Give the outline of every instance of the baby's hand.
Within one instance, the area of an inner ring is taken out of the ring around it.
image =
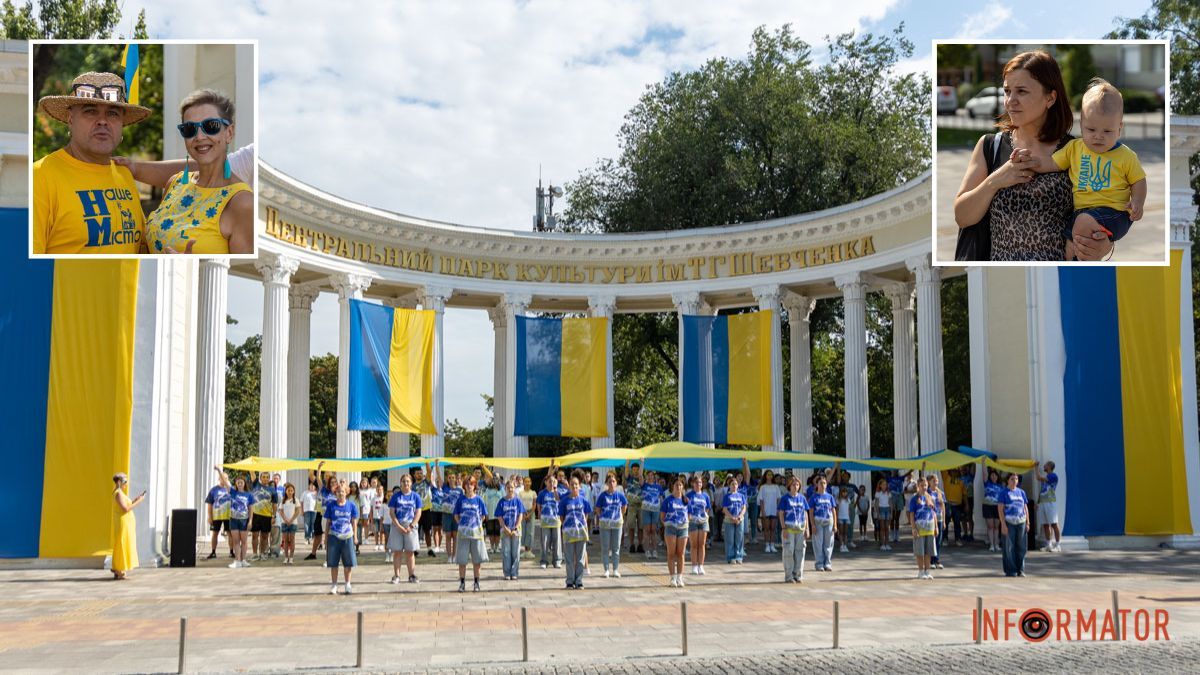
[[[1107,238],[1110,234],[1101,226],[1090,219],[1085,220],[1081,218],[1076,220],[1072,229],[1072,238],[1076,240],[1083,238],[1088,238],[1096,240],[1102,240]]]
[[[1143,216],[1143,211],[1144,205],[1131,199],[1127,205],[1126,210],[1129,212],[1131,221],[1139,221]]]

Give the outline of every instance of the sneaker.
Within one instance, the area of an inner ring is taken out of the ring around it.
[[[944,565],[940,562],[936,564],[936,568],[939,569],[939,570],[944,568]]]
[[[214,559],[217,557],[215,551],[213,551],[205,558],[208,559]]]
[[[234,560],[236,561],[230,563],[227,567],[231,569],[236,569],[241,567],[238,561]]]
[[[304,560],[314,560],[317,558],[316,557],[315,553],[311,553],[305,557]]]
[[[476,592],[480,591],[480,584],[478,579],[476,578],[474,581],[472,591]]]
[[[851,540],[849,543],[849,547],[852,548],[857,548],[857,545],[854,540]]]
[[[584,589],[584,584],[581,582],[575,585],[575,589],[580,590]]]
[[[390,580],[390,584],[396,585],[399,583],[400,579],[401,578],[397,575],[393,575]]]
[[[604,573],[604,578],[610,578],[610,570],[607,568],[605,568]]]
[[[849,551],[848,547],[844,544],[840,547],[839,553],[849,553]]]
[[[1018,578],[1019,577],[1025,577],[1026,575],[1024,571],[1021,571],[1017,573]]]
[[[670,577],[669,585],[672,587],[677,587],[676,578],[673,574]]]
[[[584,575],[586,576],[590,576],[590,569],[589,567],[585,565],[584,570]]]
[[[545,563],[541,563],[540,566],[541,569],[547,569],[548,565]]]
[[[614,578],[621,578],[621,574],[620,574],[619,570],[614,570],[613,575]]]
[[[934,578],[931,573],[927,572],[926,573],[925,577],[927,581],[928,580],[933,580]]]
[[[832,566],[826,565],[824,569],[828,572],[832,572],[833,570]]]
[[[963,541],[961,540],[956,540],[956,546],[958,547],[962,547],[963,545]]]
[[[240,562],[240,567],[246,568],[251,567],[250,561],[244,560]]]
[[[330,587],[328,594],[332,595],[336,595],[337,593],[337,584],[335,583],[330,586]]]
[[[684,587],[685,585],[684,577],[682,575],[678,575],[677,578],[678,587]]]
[[[919,571],[916,577],[919,581],[924,579],[926,575],[924,571]]]
[[[554,563],[553,564],[553,568],[557,569],[560,568],[561,568],[561,562],[556,562]]]
[[[458,592],[462,593],[466,591],[465,584],[465,579],[460,579],[460,583],[459,585]]]
[[[698,574],[702,576],[706,574],[705,570],[702,564],[698,567]]]
[[[435,554],[433,549],[432,548],[428,550],[428,557],[435,557]]]

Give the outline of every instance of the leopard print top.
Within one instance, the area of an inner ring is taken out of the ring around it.
[[[990,206],[992,261],[1060,261],[1064,259],[1064,242],[1062,232],[1069,222],[1073,211],[1072,186],[1067,171],[1035,175],[1030,182],[1001,189],[996,194]]]

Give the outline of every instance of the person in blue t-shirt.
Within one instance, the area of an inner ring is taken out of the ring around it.
[[[642,539],[646,559],[653,559],[657,557],[657,532],[660,522],[660,507],[664,491],[659,484],[655,471],[645,471],[645,479],[641,488],[641,521],[643,530]]]
[[[931,562],[937,547],[936,541],[939,530],[943,527],[939,521],[936,499],[928,490],[928,480],[924,477],[919,477],[916,486],[917,492],[908,502],[908,518],[912,531],[914,553],[918,567],[917,578],[929,580],[933,578],[930,572]]]
[[[800,491],[800,478],[794,474],[788,478],[787,492],[779,498],[776,511],[781,533],[785,578],[785,582],[796,583],[802,582],[804,561],[806,550],[806,541],[809,537],[809,515],[810,505],[805,497]]]
[[[891,495],[890,512],[891,517],[890,530],[892,543],[898,543],[900,538],[899,531],[900,521],[904,506],[904,489],[912,474],[912,469],[903,474],[897,470],[893,470],[887,480],[888,489]]]
[[[516,580],[519,576],[521,529],[525,514],[525,508],[521,500],[516,494],[516,485],[520,479],[515,476],[504,482],[505,494],[497,503],[494,513],[495,517],[499,520],[502,531],[501,536],[501,548],[504,580]]]
[[[625,495],[617,489],[617,479],[614,472],[608,472],[605,481],[606,489],[596,496],[596,510],[598,514],[602,560],[604,567],[604,575],[607,579],[611,573],[620,579],[619,567],[621,543],[624,521],[628,507],[628,501]]]
[[[247,483],[245,477],[239,476],[233,480],[233,487],[230,491],[230,534],[235,556],[235,561],[228,566],[232,568],[250,567],[250,563],[246,559],[247,537],[250,525],[251,512],[254,501],[254,496],[247,488]]]
[[[810,504],[810,511],[812,534],[816,571],[832,571],[831,562],[834,543],[834,525],[837,514],[837,505],[835,499],[827,490],[827,478],[823,475],[818,475],[814,482],[814,492]]]
[[[415,571],[415,558],[420,547],[419,521],[425,505],[419,494],[413,490],[412,477],[406,473],[401,475],[400,484],[388,503],[388,518],[390,523],[387,546],[388,550],[392,552],[393,570],[392,584],[399,584],[402,563],[407,567],[409,583],[419,583]]]
[[[727,564],[742,564],[744,553],[744,531],[743,526],[747,511],[747,501],[745,493],[741,489],[739,478],[736,474],[731,474],[726,480],[726,493],[722,500],[722,511],[724,515],[723,534]]]
[[[710,522],[713,509],[712,500],[704,488],[704,480],[700,473],[695,473],[691,479],[691,490],[684,495],[688,506],[688,527],[689,545],[693,564],[692,575],[705,575],[704,565],[706,554],[707,541],[710,529]]]
[[[664,530],[664,539],[671,587],[681,587],[685,585],[682,574],[682,569],[688,534],[688,504],[685,498],[683,480],[677,476],[671,481],[670,492],[660,503],[660,515]]]
[[[999,552],[1001,548],[999,532],[999,517],[998,505],[1005,488],[1001,480],[999,472],[995,469],[989,469],[983,488],[982,514],[988,529],[989,552]]]
[[[485,501],[477,494],[478,478],[472,475],[467,475],[462,484],[463,496],[456,501],[453,514],[457,527],[456,533],[457,541],[455,560],[458,564],[460,581],[459,592],[465,592],[465,576],[467,563],[472,565],[474,581],[473,591],[480,591],[480,569],[482,563],[488,560],[484,536],[484,522],[488,516]]]
[[[946,542],[948,533],[947,522],[948,503],[944,492],[939,486],[939,477],[937,472],[931,472],[927,479],[927,492],[934,502],[935,510],[935,517],[937,521],[938,527],[934,537],[934,545],[930,561],[930,568],[943,569],[943,565],[940,560],[940,554]]]
[[[1054,471],[1056,464],[1052,461],[1047,461],[1042,468],[1047,472],[1043,475],[1040,470],[1035,469],[1040,488],[1038,500],[1039,521],[1042,526],[1044,538],[1046,543],[1042,550],[1054,552],[1060,551],[1060,543],[1061,535],[1057,510],[1057,498],[1056,494],[1059,478]]]
[[[1028,523],[1028,499],[1026,494],[1019,486],[1019,476],[1014,473],[1008,476],[1006,489],[1002,494],[999,501],[1004,514],[1000,521],[1001,535],[1003,543],[1003,566],[1006,576],[1025,576],[1024,561],[1027,549],[1026,531]]]
[[[580,480],[578,476],[571,476],[569,486],[569,494],[559,502],[559,513],[564,553],[563,557],[566,564],[566,588],[582,589],[585,564],[586,546],[589,537],[588,516],[592,510],[590,503],[580,494]]]
[[[551,471],[544,479],[544,487],[538,494],[536,500],[536,512],[539,528],[541,549],[540,567],[545,570],[550,564],[557,568],[562,564],[561,520],[559,514],[559,499],[556,478]]]
[[[216,549],[221,529],[225,531],[227,541],[230,546],[230,556],[234,557],[230,535],[230,485],[228,476],[222,469],[220,465],[213,465],[218,475],[218,484],[210,489],[205,499],[207,507],[208,521],[211,532],[211,550],[207,558],[212,559],[216,557]]]
[[[348,486],[338,484],[334,500],[325,504],[325,519],[327,527],[327,553],[326,560],[331,576],[331,586],[328,594],[337,594],[337,571],[339,564],[343,567],[345,594],[352,594],[351,578],[353,569],[356,565],[355,539],[360,512],[356,503],[348,498]]]

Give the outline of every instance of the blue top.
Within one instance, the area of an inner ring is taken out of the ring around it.
[[[234,519],[243,520],[249,519],[251,506],[253,502],[253,493],[231,489],[229,493],[230,505],[230,517]]]
[[[556,491],[552,491],[548,489],[542,489],[537,496],[537,504],[539,517],[544,527],[555,527],[560,524],[559,507],[560,499]]]
[[[338,538],[345,540],[351,539],[353,535],[352,521],[360,516],[357,505],[351,500],[347,499],[345,503],[339,505],[336,501],[326,504],[325,518],[329,524],[329,533]]]
[[[1005,489],[1000,499],[1000,503],[1004,506],[1004,517],[1006,521],[1015,524],[1019,524],[1025,522],[1026,518],[1025,513],[1025,509],[1028,499],[1026,494],[1020,487],[1012,490]]]
[[[443,487],[443,499],[448,513],[455,513],[455,509],[459,500],[464,497],[464,490],[460,487]]]
[[[928,492],[923,499],[920,495],[915,495],[909,500],[908,509],[914,516],[914,520],[918,529],[918,533],[922,535],[932,535],[935,529],[934,525],[938,516],[938,509],[932,496]]]
[[[740,489],[735,492],[727,492],[722,501],[722,507],[728,511],[732,517],[740,517],[745,511],[747,503],[746,495]]]
[[[230,516],[230,488],[218,485],[211,488],[205,499],[206,504],[212,505],[213,517],[214,520],[227,520]]]
[[[904,488],[905,479],[900,476],[890,476],[887,480],[889,491],[893,493],[902,493]]]
[[[406,495],[402,492],[394,493],[388,503],[389,508],[394,511],[396,519],[401,525],[408,526],[415,520],[416,512],[424,507],[420,496],[414,491]]]
[[[460,536],[470,539],[482,539],[483,533],[483,522],[486,512],[486,506],[482,498],[477,495],[469,498],[464,495],[455,504],[453,514],[459,517],[458,526]]]
[[[511,530],[516,529],[518,518],[525,512],[525,508],[520,498],[514,495],[512,498],[501,498],[497,503],[494,515],[502,520],[505,527]]]
[[[618,522],[622,520],[622,508],[628,505],[628,501],[625,495],[620,492],[614,491],[611,495],[606,490],[598,494],[595,500],[595,504],[599,514],[599,519],[603,521],[614,522]]]
[[[562,526],[564,530],[587,530],[587,521],[586,516],[592,512],[590,503],[581,495],[573,498],[568,495],[559,502],[559,515],[562,519]]]
[[[643,509],[651,511],[656,511],[660,510],[660,504],[663,493],[663,488],[656,483],[647,483],[642,486],[641,494],[643,503]]]
[[[704,522],[708,520],[712,506],[710,497],[703,492],[688,491],[685,496],[687,501],[689,520],[693,522]]]
[[[1040,502],[1051,502],[1056,501],[1056,491],[1059,479],[1055,472],[1049,472],[1041,482],[1039,498]]]
[[[935,488],[928,490],[928,494],[933,497],[934,503],[935,516],[940,519],[945,510],[945,505],[946,501],[944,492],[939,488]]]
[[[814,520],[821,522],[830,522],[834,519],[836,512],[836,502],[833,496],[827,492],[814,494],[810,502]]]
[[[673,495],[668,495],[663,500],[661,506],[662,519],[664,523],[677,527],[686,527],[688,522],[688,505],[684,500]]]
[[[570,491],[569,487],[561,481],[556,484],[555,490],[560,500],[565,497],[569,495]]]
[[[780,497],[777,507],[778,511],[784,515],[784,527],[789,530],[798,531],[803,529],[806,521],[809,504],[804,495],[799,493],[793,496],[788,492]]]
[[[1005,490],[1005,486],[997,482],[987,481],[984,485],[984,503],[994,505],[998,504]]]

